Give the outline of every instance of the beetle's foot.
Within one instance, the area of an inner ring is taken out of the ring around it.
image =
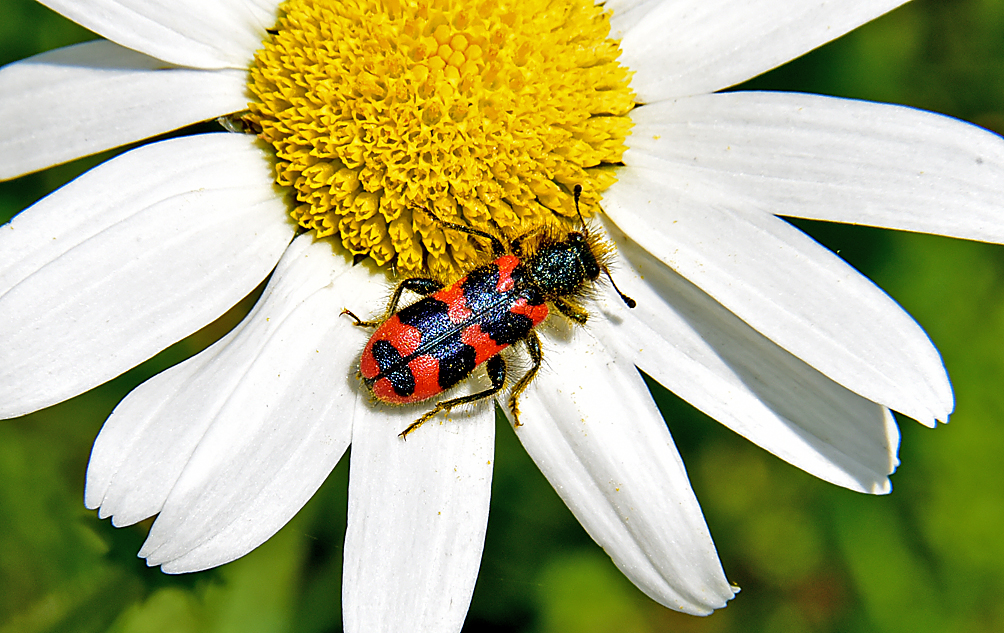
[[[341,312],[339,316],[349,316],[353,321],[355,326],[362,327],[373,327],[378,324],[378,322],[370,321],[363,321],[352,312],[345,307]]]
[[[519,418],[519,412],[518,399],[515,397],[511,397],[509,404],[513,419],[513,425],[515,429],[523,425],[522,424]]]
[[[437,405],[437,407],[428,412],[411,424],[403,431],[398,435],[401,439],[406,440],[409,434],[416,430],[428,420],[444,409]]]

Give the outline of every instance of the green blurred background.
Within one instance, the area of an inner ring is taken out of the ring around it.
[[[730,580],[744,589],[727,608],[701,619],[662,609],[632,586],[583,531],[504,426],[499,429],[493,498],[484,559],[465,631],[585,632],[866,631],[1004,632],[1004,422],[1004,247],[855,227],[801,222],[797,223],[877,282],[917,318],[942,352],[955,388],[957,407],[951,423],[932,431],[903,418],[899,469],[891,496],[868,497],[825,484],[782,462],[710,420],[655,385],[654,390],[687,465]],[[31,416],[0,423],[0,633],[51,631],[313,633],[340,630],[340,560],[345,521],[347,470],[344,460],[306,508],[273,539],[245,558],[215,570],[183,576],[166,576],[135,557],[150,522],[119,530],[82,508],[82,490],[90,445],[110,410],[133,386],[209,344],[235,323],[248,301],[218,322],[101,388]],[[955,116],[1004,133],[1004,0],[918,0],[744,87],[805,91],[906,104]],[[29,0],[4,0],[0,34],[0,65],[94,36]],[[0,222],[104,158],[98,156],[0,185]]]

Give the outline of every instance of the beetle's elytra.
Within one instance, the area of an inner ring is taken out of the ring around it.
[[[506,384],[507,367],[501,351],[521,341],[532,362],[530,369],[512,386],[509,401],[515,424],[519,425],[518,398],[538,373],[542,358],[539,337],[534,330],[554,309],[577,324],[585,324],[589,315],[577,304],[591,289],[602,271],[609,277],[607,266],[611,248],[604,240],[590,234],[583,221],[583,232],[557,233],[555,229],[539,228],[510,240],[506,246],[496,235],[433,217],[445,228],[489,240],[494,260],[475,268],[449,286],[431,278],[417,277],[404,280],[393,292],[383,320],[363,321],[347,310],[343,311],[359,326],[376,328],[362,354],[359,371],[361,379],[377,400],[391,404],[409,404],[429,399],[465,380],[479,366],[484,364],[492,387],[477,393],[442,401],[400,433],[403,438],[441,411],[495,396]],[[405,289],[425,297],[398,311],[398,305]],[[616,291],[629,307],[634,307],[635,301]],[[582,187],[576,186],[574,192],[576,208]]]

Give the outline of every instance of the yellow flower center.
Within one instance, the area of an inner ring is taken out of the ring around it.
[[[321,237],[336,235],[348,250],[408,273],[422,270],[450,278],[482,258],[485,247],[465,234],[442,229],[424,209],[443,219],[510,236],[552,221],[577,222],[571,192],[576,184],[583,186],[582,209],[587,216],[596,209],[602,191],[615,181],[612,169],[621,159],[635,97],[629,87],[630,72],[615,61],[621,51],[609,35],[609,13],[589,0],[468,1],[456,0],[286,0],[272,38],[256,53],[249,86],[255,97],[248,120],[276,150],[278,184],[294,189],[298,205],[291,213],[298,223]]]

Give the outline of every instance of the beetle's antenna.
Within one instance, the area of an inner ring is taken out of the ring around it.
[[[629,297],[620,291],[613,279],[608,270],[604,266],[603,271],[606,275],[610,281],[614,289],[625,304],[630,308],[635,308],[637,304],[635,300]]]
[[[573,194],[576,211],[580,219],[580,222],[583,228],[584,234],[588,238],[588,228],[581,213],[579,206],[579,201],[581,194],[582,190],[582,186],[580,184],[576,184],[573,189]]]
[[[616,292],[625,304],[630,308],[635,308],[637,304],[635,300],[629,297],[620,291],[609,272],[606,266],[602,266],[602,270],[607,277]],[[575,184],[573,191],[573,195],[577,213],[583,226],[584,236],[588,238],[588,228],[584,220],[579,207],[579,200],[582,190],[581,184]]]

